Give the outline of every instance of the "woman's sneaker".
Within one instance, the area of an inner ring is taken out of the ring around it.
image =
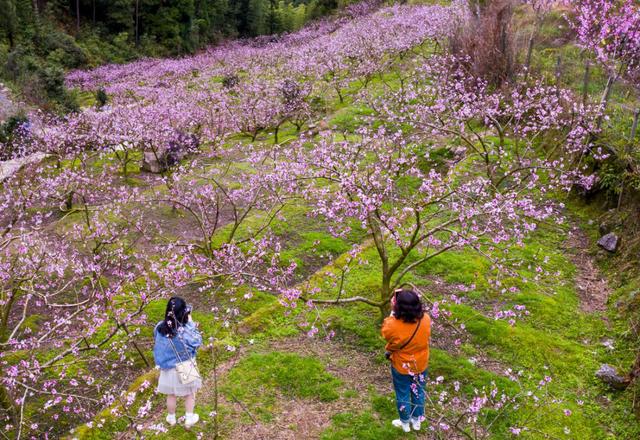
[[[418,431],[421,429],[421,418],[411,418],[410,423],[411,421],[411,426],[413,430]]]
[[[176,423],[176,417],[175,413],[173,414],[167,414],[166,418],[166,422],[171,426],[174,426]]]
[[[410,425],[409,422],[403,422],[399,419],[396,419],[392,421],[392,425],[395,427],[400,428],[405,432],[407,433],[411,431]]]
[[[187,413],[185,416],[185,425],[186,429],[191,427],[197,423],[199,419],[199,415],[197,413],[193,413],[191,414]]]

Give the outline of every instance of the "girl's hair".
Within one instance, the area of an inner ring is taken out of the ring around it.
[[[178,328],[184,325],[188,322],[189,316],[191,309],[184,299],[179,297],[172,297],[167,304],[164,320],[160,324],[158,327],[158,332],[165,336],[171,336],[175,335]]]
[[[394,315],[396,318],[408,323],[418,322],[424,315],[424,309],[419,296],[411,290],[401,289],[403,290],[396,291],[395,295],[396,299],[394,309]]]

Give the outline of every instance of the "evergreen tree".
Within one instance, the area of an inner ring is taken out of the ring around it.
[[[0,29],[3,33],[2,37],[7,38],[9,45],[9,49],[11,50],[15,47],[17,18],[16,13],[15,0],[0,0],[0,8],[3,12],[0,16]]]
[[[135,28],[134,5],[135,0],[110,0],[109,3],[106,14],[106,19],[110,29],[115,33],[127,32],[132,37],[135,33]]]

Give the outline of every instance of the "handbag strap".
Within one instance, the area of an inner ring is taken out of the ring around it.
[[[415,336],[416,335],[421,323],[422,319],[421,318],[418,322],[414,331],[410,338],[399,348],[395,351],[399,351],[403,349],[412,341]]]
[[[174,343],[172,339],[172,337],[167,338],[169,339],[170,344],[172,347],[177,359],[180,364],[182,361],[175,347]]]
[[[187,346],[182,338],[178,332],[176,332],[176,336],[181,340],[184,350],[185,354],[190,362],[195,367],[194,357],[190,356],[187,350]],[[169,340],[175,353],[178,360],[181,364],[183,362],[180,357],[177,351],[173,342],[172,338],[169,338]]]

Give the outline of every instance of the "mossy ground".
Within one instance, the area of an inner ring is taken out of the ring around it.
[[[444,322],[435,319],[429,372],[431,379],[442,375],[444,382],[427,389],[431,397],[450,389],[454,381],[460,382],[465,397],[494,383],[509,396],[533,387],[546,375],[552,378],[544,405],[527,404],[499,415],[485,411],[480,418],[490,439],[512,438],[509,426],[528,426],[520,438],[541,439],[640,439],[640,424],[631,410],[634,392],[612,392],[595,380],[594,374],[601,362],[627,367],[634,355],[628,343],[616,336],[627,330],[613,308],[603,315],[582,312],[575,282],[580,271],[571,260],[565,247],[570,226],[543,226],[520,248],[512,249],[512,256],[523,260],[518,276],[503,280],[505,287],[518,287],[514,293],[499,294],[489,286],[493,275],[489,261],[472,251],[449,252],[436,258],[412,273],[407,280],[419,287],[433,301],[448,300],[459,284],[476,286],[470,291],[458,294],[465,299],[461,304],[445,303],[443,308],[451,314],[447,321],[465,329],[453,337]],[[144,436],[172,439],[213,438],[217,432],[221,438],[319,438],[324,440],[357,439],[432,438],[426,433],[406,435],[391,427],[390,420],[396,416],[387,363],[382,355],[383,343],[379,335],[379,311],[363,304],[321,308],[310,315],[303,306],[287,311],[272,296],[256,291],[253,299],[240,304],[242,322],[236,328],[224,329],[205,308],[194,313],[206,338],[216,336],[219,395],[213,392],[212,350],[201,353],[199,362],[208,378],[197,404],[203,423],[189,431],[178,425],[159,435],[148,426],[163,421],[162,397],[154,396],[154,413],[141,429]],[[285,220],[274,222],[274,232],[286,241],[283,257],[298,264],[298,280],[320,288],[322,297],[336,297],[335,277],[346,260],[345,254],[354,243],[365,243],[363,257],[369,263],[352,266],[344,287],[350,294],[377,298],[381,274],[374,248],[366,245],[366,235],[357,230],[344,240],[329,235],[321,222],[308,217],[305,205],[289,205],[283,213]],[[582,56],[571,44],[535,51],[532,65],[539,72],[552,72],[558,55],[566,60],[562,82],[580,91]],[[335,95],[324,99],[328,111],[322,118],[339,133],[348,138],[370,113],[369,109],[353,102],[348,95],[343,103]],[[133,432],[127,420],[115,418],[99,427],[81,427],[74,435],[79,438],[114,438],[118,432]],[[494,311],[512,308],[524,304],[530,314],[513,325],[493,318]],[[589,209],[572,202],[567,214],[594,239],[594,227],[586,221]],[[318,316],[325,326],[314,340],[301,336],[306,328],[303,323]],[[557,24],[559,17],[552,15],[541,32],[551,40],[564,34]],[[598,68],[593,69],[589,92],[595,98],[606,78]],[[164,302],[156,301],[147,310],[149,324],[157,323],[164,310]],[[381,78],[374,77],[369,87],[372,91],[394,81],[392,71]],[[317,417],[319,429],[312,429],[290,415]],[[523,372],[520,385],[515,384],[504,375],[507,368]],[[299,136],[294,127],[281,127],[279,141]],[[615,291],[612,301],[635,290],[640,284],[630,284]],[[257,140],[267,146],[274,142],[273,134],[262,134]],[[620,348],[612,352],[601,343],[606,337]],[[336,334],[330,342],[321,341],[329,330]],[[143,327],[141,337],[148,340],[151,329]],[[426,412],[433,423],[434,408],[431,404]],[[243,347],[235,352],[226,347]],[[232,142],[249,140],[239,137]]]
[[[467,395],[494,382],[507,393],[516,394],[520,388],[506,378],[501,368],[524,372],[522,385],[533,388],[544,375],[553,377],[547,391],[551,399],[541,408],[523,406],[517,411],[507,412],[492,423],[491,438],[510,438],[508,427],[525,424],[532,429],[523,438],[632,438],[640,432],[638,424],[620,416],[620,411],[629,411],[627,396],[608,390],[593,378],[600,362],[619,364],[629,360],[608,351],[601,343],[603,338],[614,336],[600,316],[582,313],[575,287],[576,268],[563,253],[562,244],[566,239],[566,230],[549,228],[538,231],[517,253],[533,267],[523,264],[522,274],[533,279],[528,283],[518,283],[519,293],[497,296],[488,286],[487,262],[470,252],[454,252],[442,255],[414,274],[411,280],[434,300],[443,300],[442,284],[475,283],[476,287],[462,304],[445,306],[451,313],[450,321],[465,326],[464,343],[458,348],[449,346],[439,347],[439,338],[446,339],[444,326],[434,325],[430,369],[430,377],[444,376],[444,384],[428,391],[435,394],[458,380]],[[389,420],[394,417],[395,409],[390,384],[385,384],[388,367],[381,353],[383,344],[379,336],[378,311],[364,305],[320,309],[323,320],[337,333],[331,342],[314,341],[335,352],[358,353],[335,361],[307,356],[298,335],[301,331],[297,324],[305,313],[295,311],[289,317],[273,297],[264,297],[244,310],[246,330],[224,340],[244,347],[240,353],[227,353],[221,346],[223,368],[219,378],[218,428],[222,438],[231,438],[239,427],[256,423],[267,426],[282,418],[292,400],[303,406],[337,401],[336,410],[315,437],[326,439],[358,438],[363,439],[424,438],[413,434],[406,436],[390,427]],[[345,286],[349,291],[375,297],[379,280],[379,271],[374,259],[369,258],[370,263],[353,268]],[[195,438],[196,432],[213,435],[213,395],[210,390],[202,393],[198,409],[206,422],[198,430],[170,429],[165,438]],[[507,308],[516,304],[525,304],[531,314],[514,326],[493,319],[490,312],[497,306]],[[366,356],[370,361],[368,368],[375,371],[376,379],[370,384],[347,376],[358,356]],[[324,288],[324,294],[330,295],[325,274],[335,267],[330,264],[308,278]],[[203,312],[195,317],[203,323],[205,333],[218,331],[207,326],[207,313]],[[533,281],[536,266],[542,264],[544,273],[539,280]],[[149,309],[150,315],[161,315],[162,303]],[[210,371],[210,357],[203,353],[201,363]],[[491,360],[490,368],[476,361],[479,357]],[[275,340],[279,348],[286,347],[284,352],[272,348]],[[493,420],[492,414],[484,414],[487,422]],[[296,426],[288,426],[287,432],[295,432]],[[161,398],[156,397],[156,403],[162,408]],[[543,254],[547,258],[544,264],[540,261]],[[111,424],[117,431],[123,427]]]

